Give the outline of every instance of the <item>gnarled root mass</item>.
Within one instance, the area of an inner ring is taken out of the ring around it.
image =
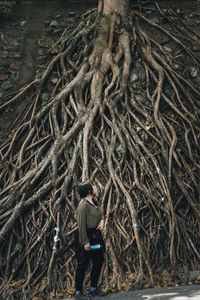
[[[155,30],[171,41],[192,65],[199,66],[200,57],[192,51],[192,45],[199,45],[198,34],[189,28],[175,12],[176,24],[157,6],[153,9],[158,11],[166,21],[163,26],[154,23],[141,12],[137,11],[131,12],[125,21],[118,13],[105,14],[101,9],[101,1],[98,10],[92,9],[84,14],[78,27],[71,33],[64,34],[58,42],[60,51],[48,64],[42,77],[32,82],[6,101],[0,108],[1,112],[7,105],[17,105],[18,101],[30,99],[29,106],[18,119],[16,127],[0,147],[0,247],[1,251],[0,270],[0,293],[4,299],[30,299],[34,297],[56,296],[60,293],[73,291],[74,285],[75,260],[73,246],[73,233],[76,228],[75,214],[78,198],[76,187],[80,181],[88,179],[96,183],[100,192],[101,208],[105,216],[106,261],[101,277],[101,282],[107,290],[119,290],[125,288],[145,287],[147,282],[152,286],[157,285],[159,276],[165,270],[173,271],[173,276],[180,275],[185,265],[190,269],[197,267],[200,256],[200,196],[200,148],[199,144],[200,132],[200,91],[184,72],[179,71],[173,55],[154,39],[150,32]],[[50,82],[51,73],[56,71],[58,78],[56,86],[52,88]],[[178,28],[178,24],[182,24],[181,32]],[[85,282],[87,287],[89,278]]]

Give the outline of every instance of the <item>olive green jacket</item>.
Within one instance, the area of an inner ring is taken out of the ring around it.
[[[94,228],[96,228],[99,223],[101,220],[102,216],[101,212],[99,208],[92,204],[86,199],[82,199],[79,204],[77,210],[76,214],[77,218],[78,227],[79,233],[79,241],[81,245],[82,246],[88,242],[89,242],[89,239],[87,233],[87,229]]]

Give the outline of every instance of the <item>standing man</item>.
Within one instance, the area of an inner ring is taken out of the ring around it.
[[[75,279],[75,283],[76,289],[75,298],[76,300],[80,299],[81,300],[88,299],[88,297],[83,295],[83,283],[86,270],[89,264],[90,260],[92,260],[91,281],[91,286],[89,292],[89,296],[105,296],[106,293],[101,292],[97,286],[98,281],[101,271],[102,266],[104,261],[104,255],[105,245],[102,236],[101,231],[104,226],[104,222],[102,218],[102,214],[100,210],[94,201],[93,197],[97,191],[96,187],[89,182],[82,182],[78,187],[78,192],[80,196],[81,200],[79,203],[77,210],[78,236],[77,238],[80,246],[78,252],[76,248],[76,255],[78,262]],[[100,249],[91,250],[91,246],[96,244],[100,245]]]

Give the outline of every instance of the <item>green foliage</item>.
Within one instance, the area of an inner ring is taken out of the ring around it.
[[[112,266],[112,262],[109,256],[108,259],[108,264],[111,269],[112,269],[113,265]]]
[[[42,93],[41,98],[41,99],[46,101],[47,99],[48,101],[48,97],[47,93]]]
[[[163,257],[162,256],[159,260],[159,264],[163,264],[165,262],[165,258]]]
[[[48,107],[48,105],[46,101],[48,100],[48,96],[47,93],[42,93],[41,97],[42,101],[42,109],[44,109]]]
[[[123,147],[120,145],[115,149],[118,155],[121,155],[124,151]]]
[[[22,250],[22,246],[21,243],[17,243],[15,249],[20,252]]]
[[[9,1],[9,2],[5,0],[6,1],[4,1],[6,6],[10,8],[12,8],[16,3],[16,1]]]
[[[98,18],[101,19],[106,17],[106,15],[101,13],[99,15],[98,13]]]
[[[5,0],[3,6],[5,15],[6,13],[10,13],[12,8],[13,8],[16,3],[16,1],[9,1]]]

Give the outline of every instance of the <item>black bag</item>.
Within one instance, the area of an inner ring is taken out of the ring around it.
[[[100,244],[103,251],[105,251],[105,244],[102,235],[101,231],[96,229],[97,228],[90,228],[92,229],[87,229],[87,233],[89,240],[90,244],[93,245]],[[76,260],[80,255],[81,251],[82,248],[79,242],[79,233],[78,228],[74,233],[74,246]]]
[[[96,229],[97,228],[93,228],[91,229],[87,229],[87,234],[91,245],[94,245],[99,244],[103,247],[105,246],[102,235],[101,231]]]

